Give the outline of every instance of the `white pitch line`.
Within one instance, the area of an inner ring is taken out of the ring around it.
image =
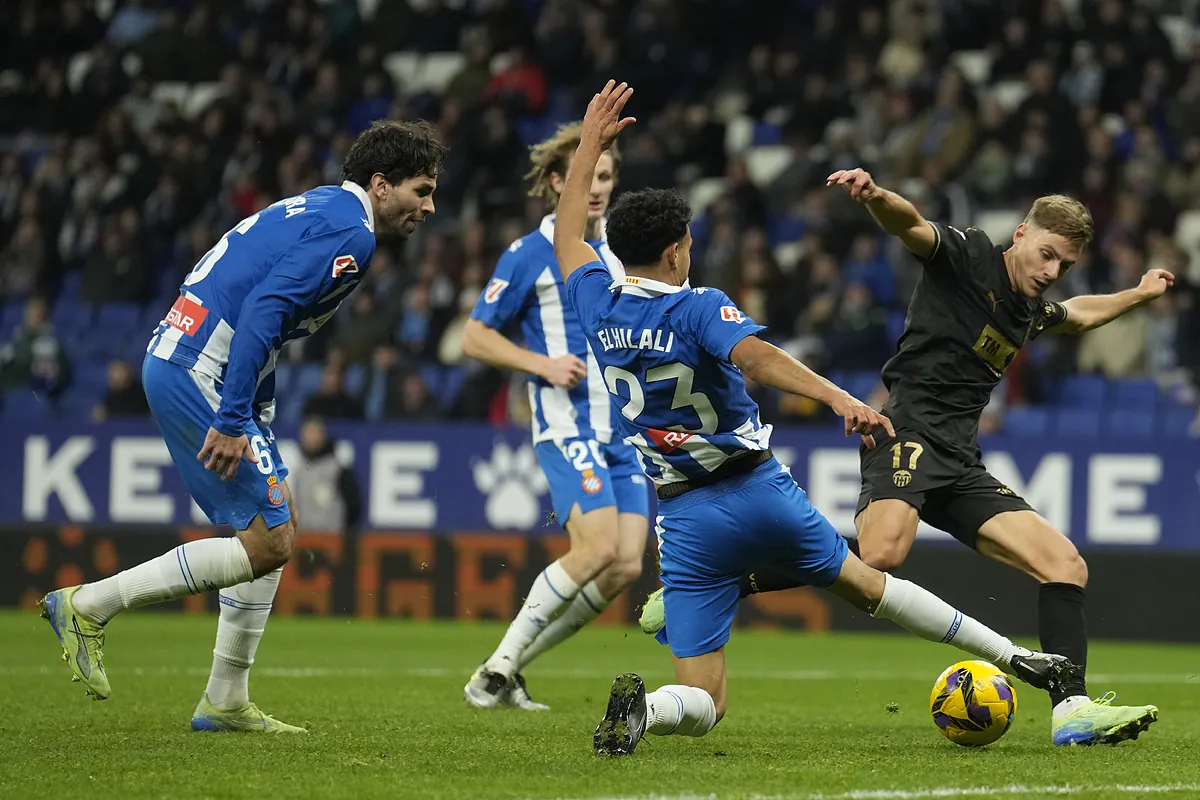
[[[423,667],[390,669],[343,667],[261,667],[255,670],[257,676],[290,679],[326,679],[401,676],[435,678],[459,677],[470,672],[468,667]],[[744,670],[734,668],[729,670],[729,678],[736,680],[764,680],[809,682],[832,681],[877,681],[926,682],[930,680],[929,673],[914,671],[856,670],[798,670],[794,671]],[[1090,673],[1087,680],[1094,683],[1176,685],[1200,686],[1200,673]],[[593,669],[553,669],[535,670],[532,674],[538,678],[559,679],[610,680],[616,672]],[[159,666],[116,668],[116,674],[148,675],[153,676],[208,675],[208,668]],[[0,665],[0,675],[47,675],[60,673],[63,667],[43,665]],[[639,672],[645,677],[671,677],[670,669],[657,668]]]
[[[870,790],[855,790],[839,793],[799,793],[793,794],[749,795],[750,800],[940,800],[944,798],[1045,796],[1066,796],[1104,793],[1141,795],[1192,792],[1200,792],[1200,784],[1180,784],[1151,785],[1059,785],[1037,786],[1022,785],[961,787],[941,787],[907,790],[880,789]],[[694,795],[668,795],[652,794],[639,796],[590,798],[585,800],[720,800],[720,794]]]

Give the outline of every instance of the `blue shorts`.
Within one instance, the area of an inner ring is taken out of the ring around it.
[[[259,458],[257,466],[243,458],[232,480],[223,483],[216,472],[208,471],[196,457],[215,418],[220,399],[218,383],[185,367],[148,354],[144,360],[142,379],[149,405],[173,460],[194,500],[214,524],[229,524],[237,530],[246,530],[255,516],[261,515],[269,529],[291,520],[281,484],[288,474],[275,443],[273,434],[267,425],[254,421],[247,431],[251,446]]]
[[[582,514],[604,507],[616,506],[619,513],[631,513],[649,516],[649,486],[634,448],[618,440],[606,445],[593,439],[575,438],[559,441],[544,441],[535,446],[536,456],[548,481],[553,509],[558,521],[565,526],[573,507],[577,502]]]
[[[656,530],[658,538],[667,625],[657,633],[658,642],[669,644],[673,654],[684,659],[716,651],[727,643],[739,602],[739,578],[747,569],[769,565],[793,572],[802,583],[824,589],[836,580],[849,551],[845,540],[812,504],[784,467],[773,459],[749,472],[659,503]]]

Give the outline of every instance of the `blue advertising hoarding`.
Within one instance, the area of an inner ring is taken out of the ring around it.
[[[474,530],[545,531],[550,510],[548,492],[526,431],[471,424],[439,425],[375,425],[350,423],[330,426],[342,458],[353,464],[362,486],[366,526],[378,530]],[[984,457],[991,471],[1082,547],[1116,546],[1175,551],[1200,551],[1200,443],[1167,439],[1118,441],[997,437],[984,441]],[[110,524],[203,524],[208,521],[189,499],[152,422],[4,427],[0,447],[7,479],[0,481],[0,524],[31,522]],[[851,532],[859,484],[857,443],[834,432],[776,429],[772,441],[776,452],[819,507],[842,532]],[[303,468],[293,427],[276,427],[282,457],[292,471]],[[949,538],[924,526],[919,535],[933,540]]]

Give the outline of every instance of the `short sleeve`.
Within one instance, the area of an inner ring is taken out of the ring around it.
[[[1068,315],[1067,307],[1061,303],[1046,301],[1042,301],[1034,316],[1030,327],[1028,339],[1032,340],[1037,338],[1040,334],[1065,322]]]
[[[936,241],[933,253],[927,259],[919,259],[931,271],[946,271],[961,275],[970,273],[977,259],[977,255],[986,253],[991,250],[992,244],[986,233],[976,228],[968,228],[963,231],[945,223],[931,222],[936,235]]]
[[[682,321],[686,331],[692,335],[701,347],[716,358],[727,361],[733,348],[743,339],[767,329],[742,313],[724,292],[708,288],[691,289],[691,296],[687,298]]]
[[[531,285],[528,281],[527,271],[522,269],[524,260],[519,239],[500,256],[491,279],[481,294],[470,316],[497,331],[507,328],[521,313],[526,306]]]
[[[598,260],[589,263],[577,269],[567,278],[565,286],[567,303],[585,324],[585,328],[593,326],[596,311],[607,307],[607,299],[613,280],[612,274],[604,263]]]

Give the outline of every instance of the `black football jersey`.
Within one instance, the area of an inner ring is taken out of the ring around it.
[[[932,223],[938,239],[933,254],[926,260],[908,308],[905,329],[899,341],[897,354],[885,364],[881,377],[890,394],[884,410],[896,427],[914,428],[939,445],[971,462],[979,457],[977,438],[980,415],[1004,372],[1024,344],[1067,318],[1063,304],[1028,299],[1012,288],[1003,257],[1004,248],[994,244],[982,230],[971,228],[961,231],[943,223]]]

